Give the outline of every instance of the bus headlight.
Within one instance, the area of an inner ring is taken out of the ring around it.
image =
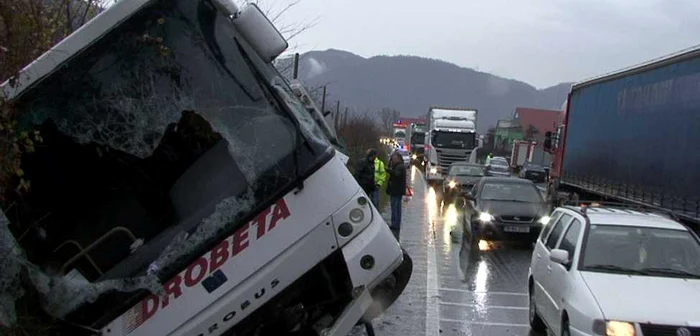
[[[364,230],[373,220],[373,208],[367,197],[360,191],[332,215],[332,223],[335,229],[339,247],[343,246]]]
[[[359,208],[354,208],[356,209],[351,210],[349,214],[349,218],[351,222],[356,223],[357,223],[361,222],[364,218],[365,217],[364,212],[363,210]]]

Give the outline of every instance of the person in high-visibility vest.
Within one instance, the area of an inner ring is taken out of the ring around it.
[[[387,178],[387,173],[385,165],[383,161],[376,156],[375,155],[374,164],[374,168],[375,188],[371,195],[372,202],[375,204],[375,207],[379,208],[380,190],[381,186],[386,182]]]

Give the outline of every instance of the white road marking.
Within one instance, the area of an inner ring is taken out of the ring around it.
[[[439,311],[438,304],[439,300],[438,287],[437,262],[434,239],[431,231],[429,234],[427,248],[427,288],[426,293],[427,297],[426,306],[426,336],[439,335],[439,325],[438,321],[439,317]]]
[[[445,302],[442,301],[438,303],[442,305],[447,305],[465,307],[478,307],[481,309],[500,309],[521,310],[528,310],[528,307],[520,306],[506,306],[494,305],[472,304],[465,303]]]
[[[437,263],[434,240],[431,233],[427,249],[427,288],[426,295],[427,293],[426,310],[426,336],[439,335],[439,325],[438,321],[439,317],[438,296],[438,286]]]
[[[469,321],[465,320],[447,319],[442,318],[439,322],[445,322],[458,323],[475,325],[494,326],[517,327],[529,328],[530,326],[527,324],[509,323],[489,322]]]
[[[425,335],[430,336],[439,335],[440,331],[439,322],[439,304],[438,283],[436,250],[434,234],[434,223],[431,222],[427,227],[428,231],[426,248],[427,252],[427,258],[426,265],[427,273],[426,308],[426,317],[425,324],[426,326]],[[426,189],[430,186],[425,185],[425,181],[421,179]]]
[[[439,290],[446,291],[460,292],[474,294],[478,294],[499,295],[524,296],[528,296],[528,293],[507,292],[485,291],[473,291],[464,289],[460,289],[448,288],[440,287]]]

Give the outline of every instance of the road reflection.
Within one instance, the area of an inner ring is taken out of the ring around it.
[[[443,231],[442,233],[443,241],[443,251],[448,252],[452,250],[451,243],[458,240],[462,233],[461,220],[461,215],[454,204],[450,204],[444,212],[443,219],[444,219],[444,223],[442,227]]]
[[[439,293],[439,308],[441,335],[451,336],[462,335],[533,335],[527,325],[527,274],[531,253],[530,244],[506,243],[472,239],[469,221],[470,216],[465,216],[466,203],[443,204],[441,188],[428,187],[423,184],[416,188],[425,199],[425,204],[415,204],[423,210],[421,224],[428,224],[430,238],[427,242],[427,249],[435,249]],[[411,172],[410,181],[415,184],[422,184],[422,174],[415,167]]]
[[[430,227],[430,233],[433,234],[435,233],[435,228],[437,221],[439,217],[439,212],[436,192],[434,188],[430,187],[428,191],[426,199],[426,203],[428,215],[428,219]]]

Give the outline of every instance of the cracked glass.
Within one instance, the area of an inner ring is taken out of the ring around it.
[[[90,326],[115,316],[134,303],[136,290],[162,291],[161,283],[291,189],[301,186],[300,181],[334,154],[328,140],[276,70],[262,61],[226,17],[207,1],[158,1],[143,9],[90,46],[17,99],[22,129],[39,131],[44,140],[34,152],[23,155],[22,167],[32,186],[28,194],[14,200],[14,207],[5,212],[9,224],[0,226],[4,233],[13,230],[15,238],[3,235],[12,245],[24,248],[21,253],[14,249],[8,252],[14,262],[0,285],[17,286],[18,265],[27,266],[30,280],[42,295],[44,308],[52,315]],[[0,304],[6,307],[10,298],[0,297]],[[104,317],[104,311],[113,311],[112,317]]]

